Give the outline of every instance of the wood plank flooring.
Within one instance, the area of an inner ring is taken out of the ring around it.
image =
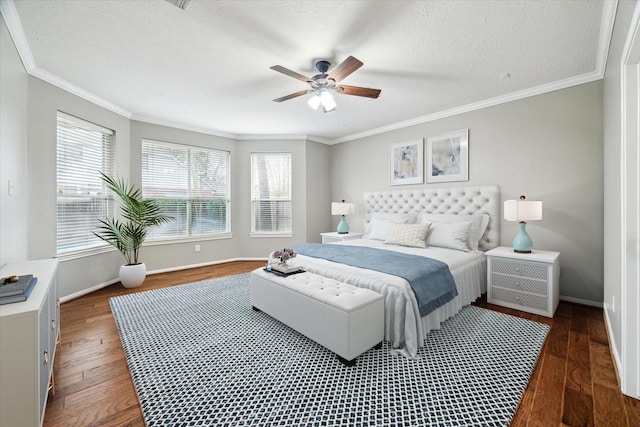
[[[61,341],[57,351],[54,367],[55,383],[55,395],[50,394],[44,421],[44,426],[115,426],[144,426],[143,418],[108,301],[113,296],[247,272],[263,265],[262,261],[248,261],[222,264],[148,276],[141,289],[128,290],[116,284],[61,305]],[[511,426],[629,426],[640,426],[640,401],[625,396],[620,392],[609,348],[608,339],[601,309],[561,302],[553,319],[487,304],[485,299],[480,299],[475,305],[551,325],[551,330],[527,388],[512,422]]]

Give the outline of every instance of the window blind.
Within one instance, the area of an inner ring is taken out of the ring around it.
[[[292,180],[291,153],[252,153],[251,158],[252,172],[251,203],[252,233],[275,233],[292,232]]]
[[[57,253],[62,254],[83,250],[108,244],[91,233],[99,227],[98,220],[113,215],[113,202],[105,185],[99,176],[100,171],[112,176],[114,172],[114,152],[113,131],[58,111],[57,118]]]
[[[213,235],[230,232],[230,153],[226,151],[195,147],[186,145],[148,140],[142,140],[142,189],[143,197],[158,200],[163,214],[171,216],[174,220],[160,226],[149,228],[148,239],[153,240]]]

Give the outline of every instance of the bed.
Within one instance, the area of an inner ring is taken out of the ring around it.
[[[498,217],[499,191],[497,186],[458,186],[460,187],[371,192],[364,193],[365,215],[365,231],[363,238],[333,243],[331,245],[362,246],[432,258],[448,264],[458,295],[425,316],[421,316],[415,295],[408,281],[398,276],[310,256],[299,254],[296,263],[303,266],[308,271],[381,293],[385,300],[385,340],[389,341],[397,352],[408,357],[416,357],[426,335],[432,330],[440,327],[440,323],[454,315],[486,291],[486,261],[484,252],[498,246]],[[427,248],[390,244],[399,230],[424,230],[416,225],[429,223],[426,236]],[[468,232],[465,238],[460,230],[466,227]]]

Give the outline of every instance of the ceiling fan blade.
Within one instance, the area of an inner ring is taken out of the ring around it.
[[[350,55],[347,59],[340,64],[328,75],[327,79],[333,79],[337,83],[344,79],[363,65],[363,63],[357,59]]]
[[[353,86],[341,85],[336,87],[336,90],[343,94],[348,95],[358,96],[370,98],[376,98],[380,95],[381,91],[380,89],[376,89]]]
[[[288,69],[279,65],[277,65],[275,66],[270,67],[271,69],[277,71],[286,75],[302,81],[306,83],[310,83],[313,80],[309,78],[294,71]]]
[[[304,95],[310,92],[312,92],[312,90],[303,90],[272,100],[275,102],[281,102],[297,97]]]

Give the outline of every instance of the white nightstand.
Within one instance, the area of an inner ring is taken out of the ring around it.
[[[520,310],[549,317],[553,317],[559,302],[559,284],[560,268],[559,259],[560,253],[548,251],[534,250],[529,254],[515,253],[511,247],[498,247],[487,252],[487,301],[490,303]]]
[[[324,232],[326,233],[321,233],[322,239],[323,244],[349,240],[358,239],[362,237],[363,233],[355,233],[351,232],[343,234],[336,232]]]

